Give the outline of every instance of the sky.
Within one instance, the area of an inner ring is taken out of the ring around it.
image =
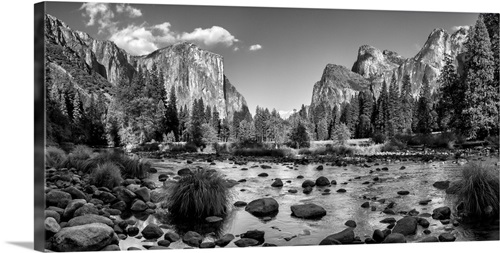
[[[73,29],[86,32],[96,39],[113,41],[132,55],[142,55],[180,41],[189,41],[205,49],[221,55],[224,59],[224,71],[229,80],[245,98],[252,114],[258,106],[285,112],[300,108],[302,104],[310,105],[313,86],[319,80],[326,65],[330,63],[342,65],[350,69],[357,57],[358,48],[362,45],[371,45],[382,50],[387,49],[394,51],[405,57],[412,57],[416,55],[434,28],[442,28],[451,32],[462,26],[473,25],[478,17],[477,13],[412,12],[320,9],[200,6],[160,5],[144,4],[124,4],[47,2],[46,12],[60,19]]]

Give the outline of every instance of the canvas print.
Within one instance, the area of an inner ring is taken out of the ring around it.
[[[45,123],[39,144],[44,164],[35,171],[40,187],[36,188],[38,249],[55,252],[242,247],[478,241],[499,240],[499,13],[463,13],[170,5],[164,4],[45,2],[35,6],[35,30],[38,90],[37,121]]]

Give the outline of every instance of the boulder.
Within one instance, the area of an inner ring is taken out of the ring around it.
[[[45,231],[48,232],[55,234],[61,230],[61,228],[57,221],[52,217],[47,217],[44,222]]]
[[[439,235],[438,238],[440,242],[452,242],[456,240],[456,237],[449,233],[443,233]]]
[[[311,180],[306,180],[302,183],[302,187],[304,188],[307,187],[313,187],[315,186],[315,182]]]
[[[316,170],[320,171],[324,169],[323,165],[320,165],[316,167]]]
[[[63,216],[66,220],[73,217],[76,210],[86,204],[88,202],[84,199],[74,199],[69,202],[64,211]]]
[[[63,228],[51,238],[51,242],[52,250],[60,252],[64,252],[69,251],[73,252],[80,251],[98,251],[111,244],[117,244],[118,242],[117,236],[111,227],[101,223],[93,223],[82,225]]]
[[[166,180],[170,177],[166,174],[161,174],[158,176],[158,180],[161,182],[167,181]]]
[[[182,238],[183,242],[188,245],[191,246],[195,247],[199,247],[201,243],[203,240],[203,236],[202,236],[196,232],[192,231],[188,231]]]
[[[140,212],[144,211],[149,207],[141,200],[136,200],[132,205],[130,209],[135,212]]]
[[[255,200],[254,200],[249,203],[248,204],[244,210],[248,212],[255,216],[259,217],[270,216],[274,216],[278,213],[279,209],[279,205],[277,201],[275,199],[271,198],[263,198]]]
[[[380,242],[384,241],[385,237],[384,231],[383,233],[381,230],[377,229],[373,232],[372,238],[378,243],[382,243]]]
[[[266,240],[264,239],[265,233],[264,231],[256,230],[250,230],[245,233],[240,235],[241,238],[248,238],[253,239],[258,241],[258,244],[261,244]]]
[[[60,221],[60,217],[61,215],[57,212],[53,210],[45,210],[44,213],[45,218],[51,217],[55,219],[59,224]]]
[[[328,245],[337,244],[336,241],[342,244],[349,244],[353,242],[355,237],[354,233],[353,228],[348,228],[338,233],[330,235],[324,239],[320,242],[320,245]]]
[[[126,210],[127,206],[127,205],[123,200],[122,202],[121,200],[111,205],[110,207],[114,209],[120,210],[122,212]]]
[[[308,194],[312,192],[312,187],[310,186],[306,186],[308,187],[303,188],[303,192],[304,194]]]
[[[87,200],[87,198],[86,194],[81,191],[73,186],[71,186],[66,188],[63,190],[71,195],[73,199],[83,199]]]
[[[429,221],[427,219],[419,217],[418,219],[417,217],[417,220],[418,224],[424,228],[428,228],[430,225]]]
[[[228,245],[231,241],[235,239],[234,235],[230,234],[226,234],[222,236],[222,237],[215,241],[215,244],[220,247],[224,247]]]
[[[268,165],[261,165],[260,167],[263,169],[271,169],[272,167]]]
[[[404,235],[404,236],[411,235],[415,234],[417,229],[417,219],[414,217],[407,216],[397,221],[396,225],[392,231],[392,233],[398,233]]]
[[[353,220],[350,220],[346,221],[345,225],[352,228],[356,228],[357,226],[356,222]]]
[[[180,176],[184,176],[193,174],[193,172],[188,168],[185,168],[181,169],[176,173]]]
[[[381,223],[389,224],[392,223],[396,223],[396,219],[392,217],[388,217],[390,218],[384,218],[384,219],[379,222]]]
[[[315,184],[315,185],[320,186],[326,186],[330,185],[330,182],[326,177],[322,176],[318,178],[317,177]]]
[[[68,193],[63,191],[57,190],[52,190],[46,194],[45,197],[46,202],[46,206],[54,206],[65,209],[66,207],[72,199],[72,196]]]
[[[400,195],[408,195],[409,193],[409,191],[404,190],[402,191],[398,191],[397,194]]]
[[[88,203],[86,204],[85,204],[79,208],[74,212],[74,217],[79,216],[90,214],[95,214],[95,215],[99,214],[99,212],[97,208],[96,208],[94,204]]]
[[[247,205],[247,203],[243,201],[236,201],[233,205],[237,207],[242,207]]]
[[[120,247],[116,244],[111,244],[107,246],[102,249],[101,251],[120,251]]]
[[[388,235],[387,235],[383,242],[381,243],[406,243],[406,240],[404,235],[399,233],[392,233]]]
[[[266,177],[269,175],[266,173],[261,173],[257,175],[260,177]]]
[[[116,199],[116,198],[112,193],[105,191],[101,191],[99,195],[98,194],[98,198],[106,203],[113,203]]]
[[[326,215],[326,210],[322,207],[312,203],[308,203],[310,204],[292,205],[291,208],[292,215],[299,218],[308,219],[317,219],[322,217]]]
[[[167,247],[169,247],[171,243],[169,240],[160,240],[157,242],[158,246]]]
[[[128,236],[135,236],[139,234],[139,228],[135,227],[128,227],[126,230]]]
[[[145,202],[151,201],[150,200],[151,198],[150,193],[150,189],[146,187],[142,187],[133,192],[139,197],[139,198]]]
[[[360,206],[363,208],[369,208],[370,207],[370,203],[369,202],[365,202]]]
[[[434,236],[429,236],[427,237],[426,237],[419,241],[420,242],[439,242],[438,238]]]
[[[88,215],[84,215],[75,217],[68,221],[66,227],[71,227],[78,226],[95,223],[101,223],[106,225],[112,228],[114,225],[113,221],[106,217],[94,214],[86,214]]]
[[[159,226],[158,226],[154,224],[148,224],[142,231],[141,233],[145,239],[156,239],[161,237],[164,233]]]
[[[166,232],[164,238],[165,240],[169,240],[171,242],[175,242],[179,240],[180,238],[180,237],[177,233],[173,232]]]
[[[249,238],[243,238],[234,242],[234,244],[238,247],[247,247],[259,245],[259,242],[257,240]]]
[[[446,180],[448,181],[437,181],[432,185],[436,188],[442,190],[446,190],[450,185],[450,181]]]
[[[283,183],[281,179],[278,178],[277,177],[271,185],[273,187],[282,187],[283,185]]]
[[[347,191],[345,189],[341,188],[336,191],[339,193],[344,193]]]
[[[432,218],[434,219],[441,220],[449,219],[450,218],[451,210],[449,207],[443,206],[445,207],[440,207],[433,210]]]
[[[198,246],[201,248],[215,248],[216,244],[214,242],[210,242],[211,241],[207,242],[203,242]]]

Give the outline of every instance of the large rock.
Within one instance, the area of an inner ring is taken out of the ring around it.
[[[317,219],[322,217],[326,215],[326,210],[322,207],[312,203],[308,203],[310,204],[293,205],[291,208],[292,215],[298,217],[298,218],[309,219]]]
[[[265,237],[265,233],[264,231],[256,230],[250,230],[240,236],[242,238],[250,238],[258,241],[259,244],[262,244],[265,240],[264,235]]]
[[[161,237],[164,233],[158,225],[152,224],[148,224],[142,231],[141,233],[144,237],[146,239],[156,239]]]
[[[83,199],[87,200],[87,197],[85,193],[76,188],[72,186],[66,188],[63,190],[71,195],[73,199]]]
[[[89,214],[87,215],[79,216],[69,220],[66,226],[69,227],[79,226],[89,224],[96,223],[100,223],[110,226],[108,227],[113,227],[114,225],[113,221],[112,221],[108,218],[98,215],[93,214]]]
[[[79,216],[90,214],[99,214],[99,212],[97,208],[96,208],[94,204],[88,203],[86,204],[85,204],[79,208],[74,212],[74,217]]]
[[[329,245],[338,244],[335,242],[339,242],[342,244],[351,244],[354,240],[355,235],[354,234],[353,228],[348,228],[338,233],[330,235],[324,239],[320,242],[320,245]]]
[[[406,243],[406,240],[404,235],[399,233],[392,233],[388,235],[387,235],[384,240],[383,243]]]
[[[397,221],[396,225],[395,226],[392,231],[392,233],[399,233],[405,236],[408,235],[412,235],[416,233],[417,227],[417,219],[413,217],[407,216]]]
[[[302,187],[304,188],[309,187],[313,187],[315,186],[315,182],[311,180],[306,180],[302,183]]]
[[[451,209],[449,207],[443,206],[445,207],[440,207],[433,210],[432,218],[434,219],[441,220],[445,220],[450,218],[451,213]]]
[[[100,223],[91,223],[93,224],[88,224],[63,228],[50,239],[52,250],[61,252],[70,251],[74,252],[83,251],[98,251],[111,244],[117,244],[118,240],[115,233],[111,227]]]
[[[228,245],[231,241],[235,239],[234,235],[230,234],[226,234],[222,236],[222,237],[215,241],[215,244],[220,247],[224,247]]]
[[[140,200],[136,200],[132,205],[130,209],[135,212],[140,212],[145,211],[148,207],[144,201]]]
[[[46,206],[55,206],[64,209],[72,199],[71,195],[68,193],[63,191],[57,190],[52,190],[45,195],[46,202]]]
[[[150,195],[150,189],[146,187],[142,187],[133,192],[141,199],[141,200],[145,202],[149,202],[151,198]]]
[[[238,247],[246,247],[255,246],[259,245],[259,242],[257,240],[249,238],[243,238],[234,242],[234,244]]]
[[[330,185],[330,181],[325,177],[323,176],[319,176],[321,177],[317,178],[315,184],[318,186],[326,186]]]
[[[450,181],[437,181],[432,185],[435,187],[441,190],[446,190],[450,185]]]
[[[456,237],[453,235],[449,233],[443,233],[438,236],[440,242],[452,242],[456,240]]]
[[[60,231],[61,229],[61,228],[57,221],[52,217],[47,217],[44,222],[45,231],[52,233],[54,233],[54,234]]]
[[[76,210],[81,207],[85,205],[88,202],[84,199],[74,199],[69,202],[64,211],[63,216],[64,219],[68,219],[73,217]]]
[[[254,200],[247,204],[245,208],[246,211],[258,217],[270,216],[274,216],[278,213],[279,209],[279,205],[277,201],[275,199],[271,198],[264,198],[260,199]]]
[[[182,238],[183,242],[190,246],[197,247],[199,247],[201,243],[203,240],[203,236],[202,236],[196,232],[192,231],[188,231]]]
[[[273,187],[282,187],[283,185],[283,183],[281,179],[278,178],[277,177],[271,185]]]

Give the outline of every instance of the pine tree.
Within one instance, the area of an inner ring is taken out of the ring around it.
[[[165,109],[165,132],[169,133],[173,132],[176,140],[179,140],[179,136],[181,133],[179,130],[179,123],[180,125],[179,115],[177,109],[177,104],[176,91],[174,86],[172,85],[169,96],[169,99],[167,105]],[[186,124],[186,121],[182,122]],[[182,129],[185,129],[184,125]],[[187,113],[186,110],[185,113]]]
[[[210,106],[208,105],[207,104],[204,115],[205,116],[204,123],[206,123],[212,125],[212,111]]]
[[[493,54],[491,50],[491,44],[487,30],[483,21],[483,17],[480,16],[474,27],[470,32],[466,46],[468,59],[465,64],[463,78],[465,91],[464,98],[464,104],[462,112],[462,120],[463,124],[459,126],[459,130],[468,137],[473,138],[488,136],[493,133],[498,134],[498,125],[499,99],[498,90],[499,84],[494,82],[494,65]]]
[[[386,80],[384,80],[377,103],[377,107],[375,119],[375,128],[377,133],[386,134],[388,130],[387,126],[388,118],[388,96],[387,85],[385,81]]]
[[[458,76],[455,70],[455,66],[453,64],[453,60],[449,54],[445,54],[445,63],[441,71],[438,81],[440,84],[440,88],[438,94],[437,114],[439,127],[444,130],[449,129],[449,126],[457,124],[450,121],[453,119],[458,119],[458,117],[454,116],[458,111],[459,114],[459,108],[456,106],[461,104],[463,98],[459,95],[463,92],[460,91],[459,82]]]
[[[490,40],[491,46],[491,50],[493,54],[494,66],[494,83],[498,85],[500,81],[499,79],[500,67],[500,52],[499,29],[499,25],[500,13],[484,13],[479,15],[482,16],[485,26],[487,29]]]
[[[317,140],[326,140],[328,137],[328,127],[327,120],[328,119],[324,118],[320,120],[317,125]]]
[[[73,112],[72,117],[73,121],[75,124],[79,124],[83,116],[82,111],[82,105],[80,95],[78,92],[75,92],[73,102]]]
[[[360,112],[359,105],[359,100],[358,95],[355,95],[351,100],[349,110],[349,115],[347,123],[348,128],[351,133],[354,133],[357,127],[359,120],[359,110]]]
[[[413,112],[413,98],[411,88],[410,76],[406,74],[403,76],[402,85],[402,89],[400,97],[401,102],[400,107],[401,132],[406,134],[411,133],[412,128]]]
[[[402,128],[401,123],[401,118],[400,114],[401,110],[401,104],[399,98],[400,96],[399,91],[399,87],[396,78],[393,74],[389,90],[389,95],[387,109],[388,107],[388,126],[387,124],[388,132],[388,136],[391,137],[400,132]]]
[[[204,108],[202,99],[195,99],[193,102],[191,118],[190,141],[198,147],[202,147],[206,144],[203,141],[203,137],[202,126],[204,119]]]
[[[295,127],[291,130],[289,138],[290,142],[289,145],[294,148],[298,149],[308,147],[310,146],[309,137],[307,130],[303,123],[299,120]]]
[[[417,128],[419,133],[428,134],[432,133],[432,123],[433,125],[432,119],[433,115],[432,114],[432,105],[430,87],[428,80],[426,76],[423,77],[423,83],[418,101],[418,105],[417,114],[418,119]]]

